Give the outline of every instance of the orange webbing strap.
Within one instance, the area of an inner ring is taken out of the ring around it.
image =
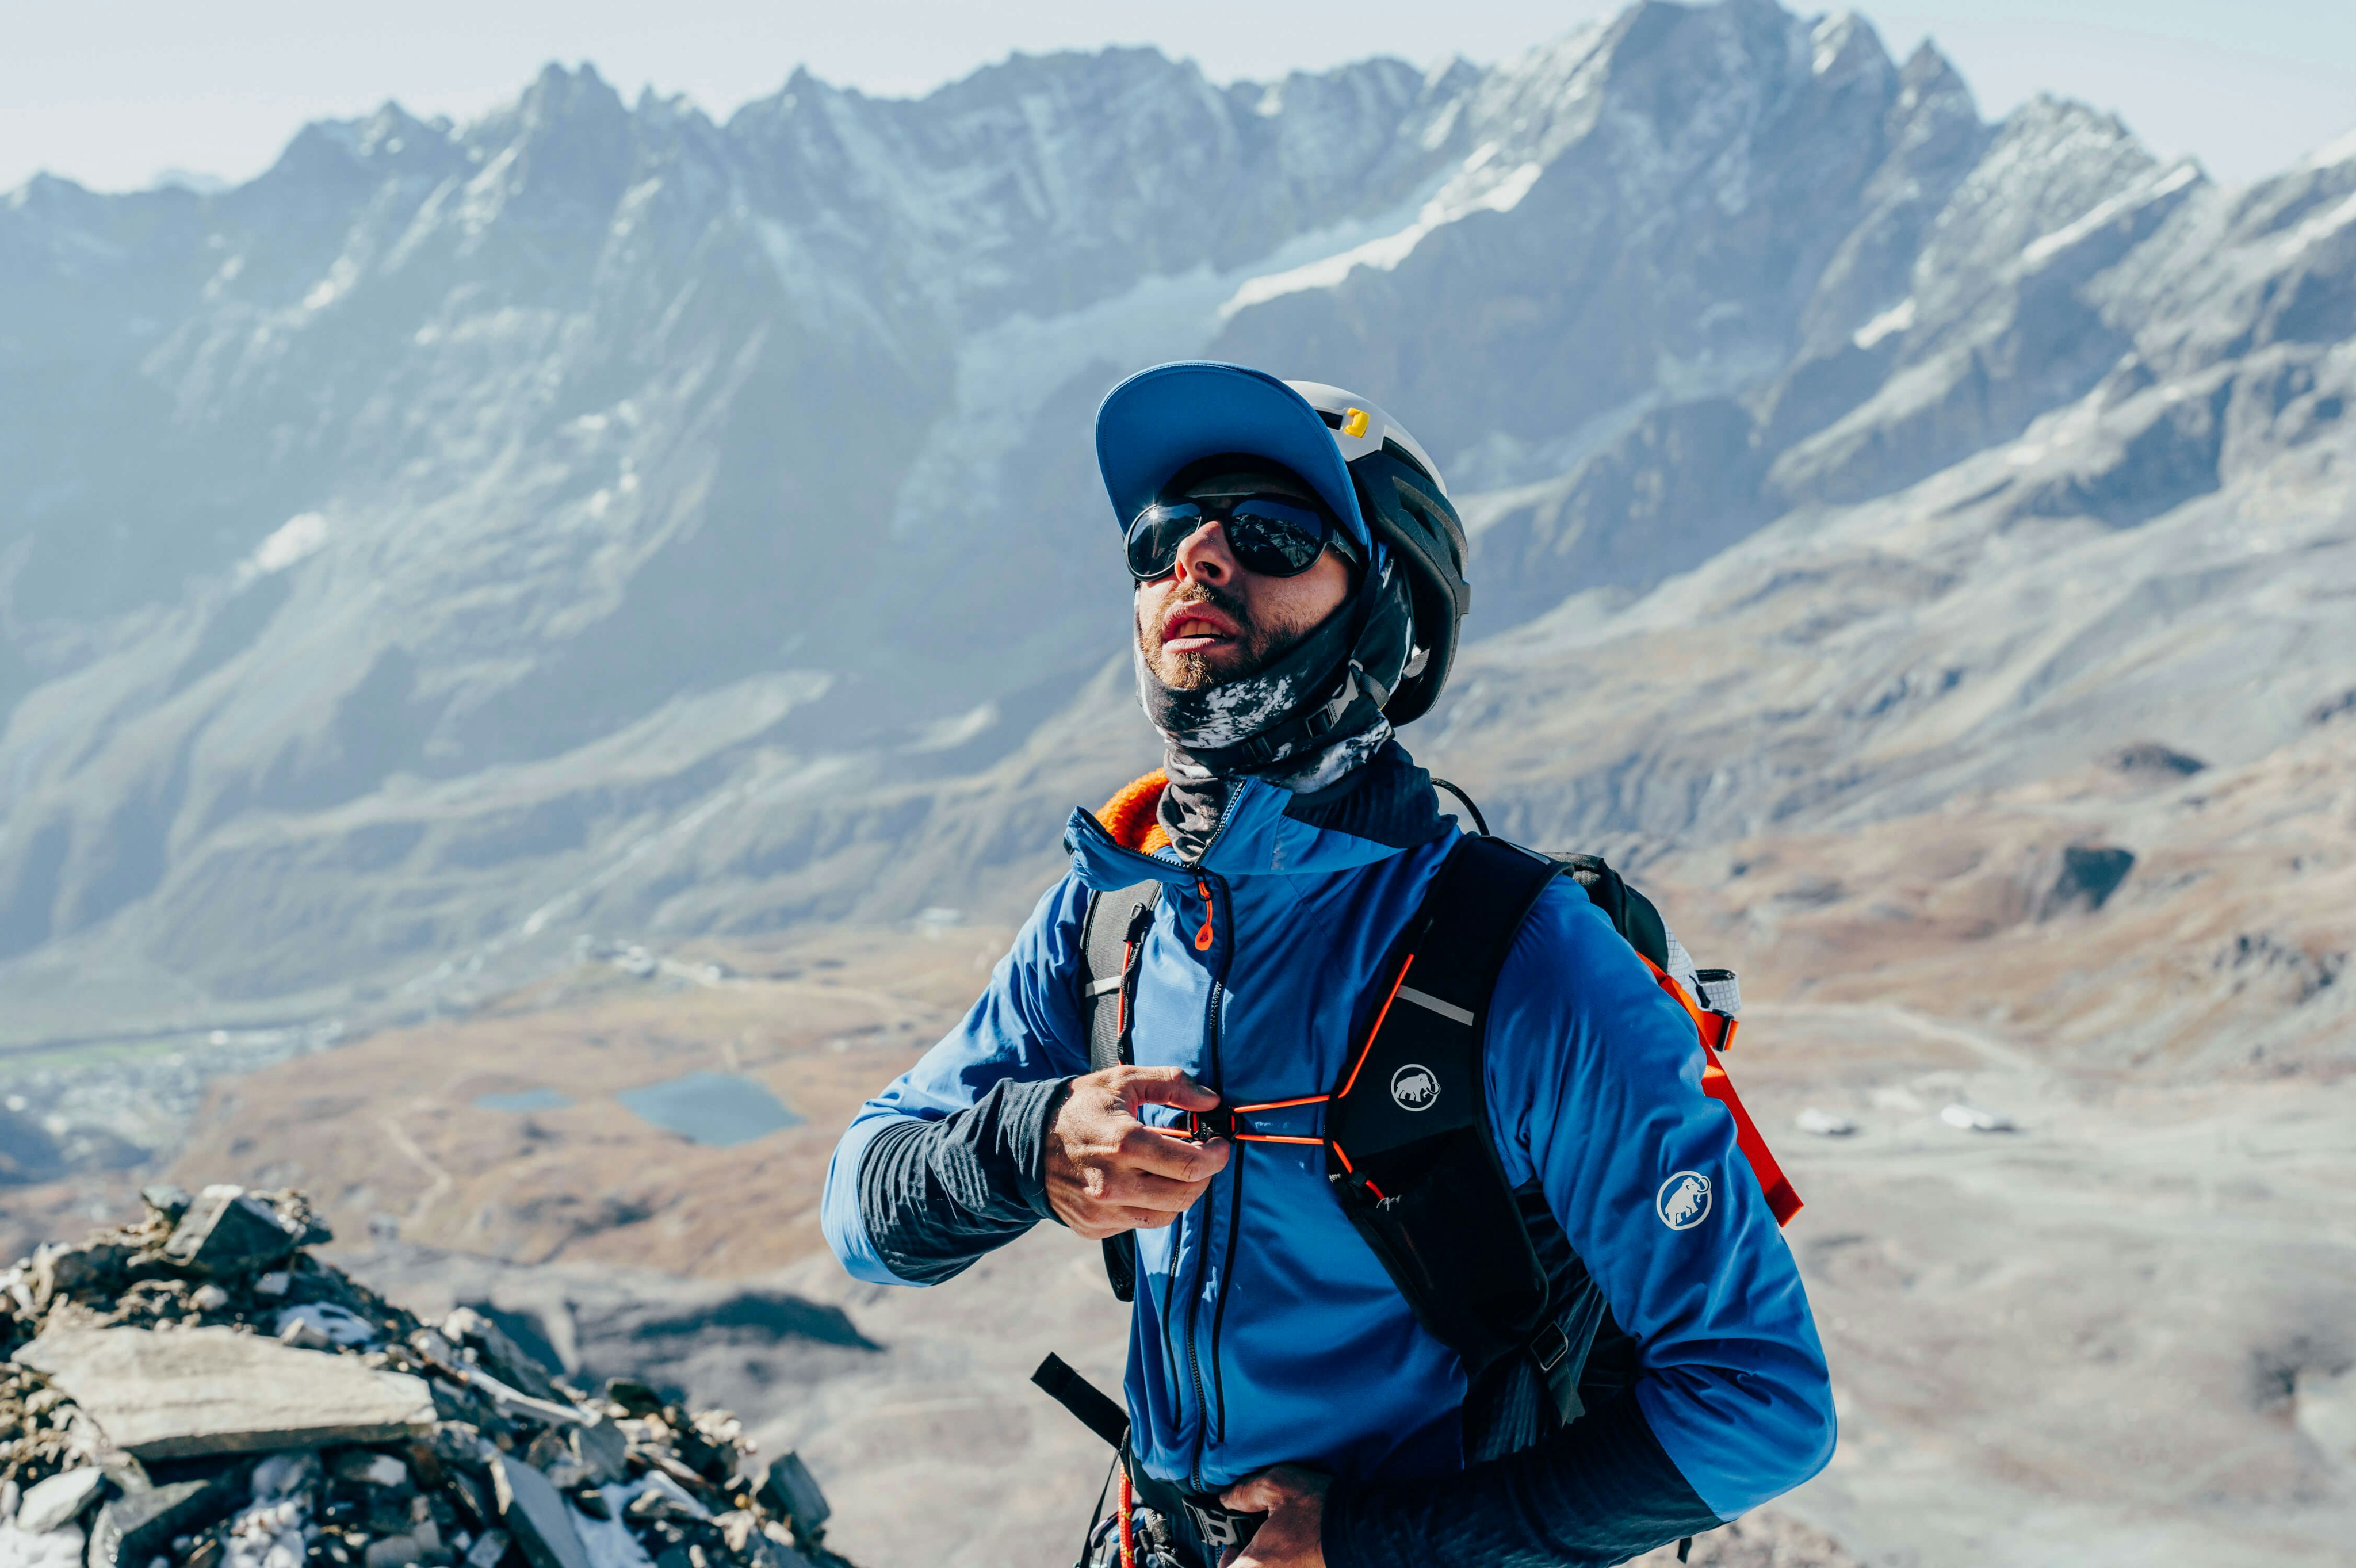
[[[1184,1113],[1183,1136],[1200,1143],[1215,1138],[1227,1138],[1241,1143],[1265,1143],[1323,1146],[1323,1137],[1254,1133],[1244,1130],[1240,1119],[1253,1114],[1327,1102],[1333,1098],[1325,1093],[1274,1101],[1216,1108],[1208,1112]]]
[[[1694,1020],[1706,1059],[1701,1089],[1728,1107],[1736,1122],[1739,1144],[1756,1176],[1779,1226],[1786,1225],[1804,1205],[1741,1102],[1718,1053],[1732,1037],[1736,1021],[1699,1007],[1674,977],[1647,958],[1644,960],[1663,990],[1677,1001]]]
[[[1274,1111],[1327,1102],[1332,1097],[1326,1093],[1282,1101],[1234,1106],[1230,1114],[1236,1118]],[[1238,1142],[1257,1142],[1322,1146],[1324,1141],[1322,1137],[1249,1133],[1239,1130],[1232,1134]]]

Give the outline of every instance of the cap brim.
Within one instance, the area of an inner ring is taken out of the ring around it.
[[[1342,520],[1363,548],[1372,541],[1339,448],[1317,411],[1282,381],[1248,367],[1208,361],[1181,361],[1152,367],[1126,379],[1107,395],[1098,413],[1096,437],[1100,470],[1120,529],[1153,501],[1160,488],[1186,465],[1215,455],[1242,452],[1273,460],[1301,476]]]

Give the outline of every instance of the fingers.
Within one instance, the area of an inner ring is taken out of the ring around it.
[[[1141,1123],[1123,1133],[1115,1156],[1119,1166],[1184,1183],[1203,1184],[1226,1166],[1232,1146],[1222,1138],[1199,1145]]]
[[[1196,1110],[1215,1108],[1219,1099],[1174,1067],[1108,1069],[1086,1077],[1060,1108],[1051,1130],[1047,1164],[1048,1197],[1063,1222],[1085,1237],[1099,1239],[1135,1230],[1164,1228],[1200,1200],[1208,1183],[1227,1165],[1233,1147],[1224,1139],[1200,1145],[1143,1122],[1134,1113],[1142,1105],[1159,1103]]]
[[[1092,1189],[1075,1193],[1076,1215],[1066,1213],[1067,1222],[1076,1218],[1093,1223],[1113,1223],[1118,1230],[1166,1227],[1195,1204],[1208,1187],[1206,1182],[1183,1183],[1148,1174],[1113,1169],[1103,1172]]]
[[[1222,1495],[1221,1500],[1226,1507],[1237,1512],[1249,1513],[1269,1512],[1289,1499],[1292,1494],[1291,1488],[1285,1487],[1269,1473],[1264,1472],[1237,1483]]]
[[[1219,1095],[1192,1079],[1183,1069],[1173,1067],[1148,1067],[1111,1069],[1119,1075],[1118,1088],[1130,1105],[1155,1103],[1165,1104],[1183,1110],[1207,1111],[1217,1107]]]
[[[1117,1170],[1109,1173],[1102,1196],[1104,1202],[1145,1210],[1166,1216],[1179,1214],[1193,1207],[1207,1188],[1207,1181],[1179,1181],[1148,1172]]]
[[[1231,1144],[1221,1139],[1202,1146],[1132,1122],[1119,1131],[1108,1144],[1062,1152],[1069,1156],[1069,1174],[1073,1183],[1093,1200],[1119,1202],[1141,1201],[1140,1195],[1165,1193],[1173,1185],[1189,1189],[1173,1206],[1186,1208],[1215,1175],[1225,1168],[1231,1155]],[[1051,1153],[1050,1179],[1055,1180],[1059,1171]],[[1166,1206],[1146,1198],[1154,1208]]]
[[[1266,1512],[1307,1498],[1322,1497],[1331,1479],[1323,1471],[1289,1464],[1277,1466],[1234,1484],[1221,1498],[1226,1506],[1238,1512]]]
[[[1183,1183],[1148,1174],[1114,1169],[1104,1172],[1099,1190],[1073,1192],[1067,1199],[1056,1194],[1057,1208],[1066,1224],[1087,1239],[1098,1240],[1133,1230],[1167,1228],[1202,1197],[1208,1182]]]
[[[1115,1206],[1107,1206],[1091,1209],[1077,1218],[1067,1221],[1068,1228],[1086,1240],[1100,1240],[1142,1230],[1158,1230],[1169,1228],[1178,1217],[1175,1213]]]

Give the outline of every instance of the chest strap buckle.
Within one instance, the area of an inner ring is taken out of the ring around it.
[[[1240,1134],[1237,1112],[1233,1108],[1222,1106],[1206,1112],[1185,1112],[1182,1135],[1185,1140],[1201,1144],[1222,1138],[1233,1140]]]
[[[1219,1137],[1241,1143],[1259,1143],[1322,1146],[1323,1140],[1318,1136],[1258,1133],[1248,1130],[1243,1119],[1253,1115],[1327,1103],[1331,1096],[1321,1094],[1260,1103],[1217,1107],[1209,1111],[1185,1112],[1179,1136],[1201,1144]]]

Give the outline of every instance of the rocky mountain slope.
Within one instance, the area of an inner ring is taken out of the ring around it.
[[[548,71],[510,108],[463,127],[401,113],[305,129],[270,173],[233,191],[102,197],[38,180],[0,206],[0,439],[16,483],[1,500],[0,954],[13,1039],[457,1004],[552,962],[584,929],[659,940],[950,908],[1008,918],[1053,868],[1055,822],[1151,758],[1121,670],[1122,583],[1086,446],[1095,398],[1139,363],[1201,352],[1361,386],[1417,425],[1475,527],[1473,642],[1451,702],[1410,740],[1483,792],[1510,832],[1634,854],[1918,813],[1964,789],[2017,786],[2147,740],[2217,763],[2256,760],[2354,690],[2345,404],[2356,334],[2356,145],[2242,190],[2156,161],[2114,120],[2049,100],[1988,125],[1935,51],[1895,64],[1863,21],[1730,0],[1701,9],[1651,3],[1491,70],[1389,62],[1225,88],[1147,50],[1013,59],[916,101],[874,101],[802,76],[719,125],[680,102],[623,102],[591,72]]]
[[[816,1249],[809,1205],[833,1123],[940,1027],[1055,865],[1058,822],[1153,759],[1127,684],[1122,581],[1087,446],[1095,399],[1138,364],[1202,352],[1359,386],[1409,420],[1441,459],[1473,531],[1474,618],[1450,698],[1408,741],[1528,843],[1601,849],[1636,870],[1704,960],[1738,965],[1753,1003],[1732,1069],[1809,1203],[1791,1230],[1837,1370],[1845,1442],[1824,1477],[1696,1554],[1724,1563],[2337,1563],[2356,1497],[2346,1135],[2356,1036],[2356,138],[2239,189],[2156,159],[2106,116],[2047,100],[1988,124],[1935,51],[1896,63],[1858,18],[1650,3],[1494,70],[1387,63],[1226,87],[1145,50],[1012,60],[916,102],[870,100],[802,76],[725,122],[557,70],[474,125],[380,115],[305,129],[270,174],[237,190],[101,197],[44,180],[0,199],[0,1046],[59,1047],[0,1087],[5,1233],[72,1237],[158,1176],[310,1187],[373,1283],[434,1310],[479,1305],[574,1378],[659,1377],[811,1458],[857,1561],[993,1562],[1068,1549],[1102,1454],[1021,1380],[1045,1348],[1111,1381],[1122,1325],[1085,1248],[1040,1233],[933,1293],[857,1287]],[[744,1143],[704,1142],[637,1111],[646,1090],[713,1074],[807,1117]]]

